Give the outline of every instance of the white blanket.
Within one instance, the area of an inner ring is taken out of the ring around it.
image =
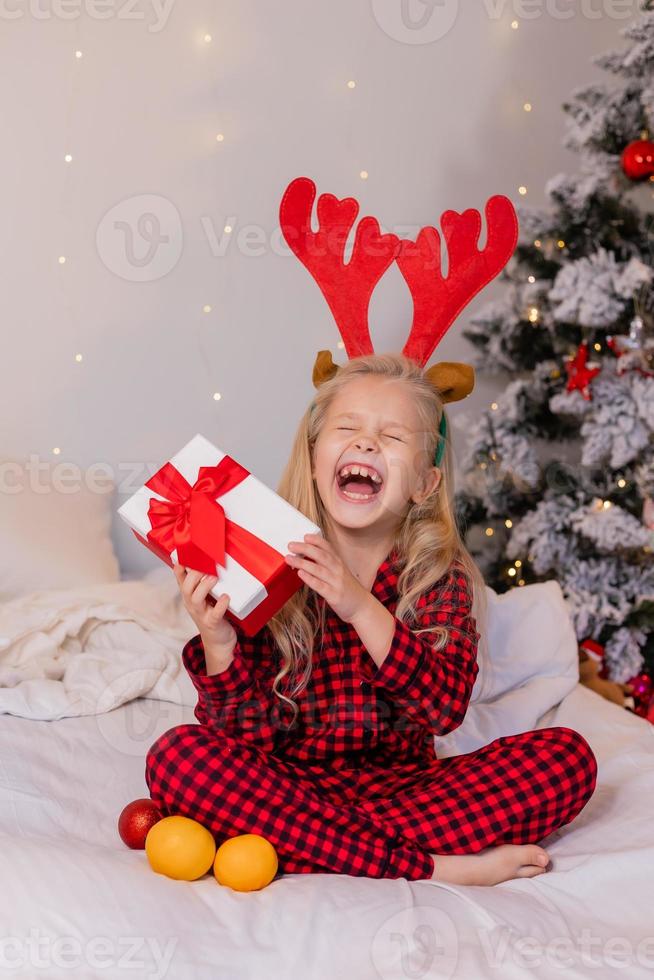
[[[45,590],[21,596],[0,605],[0,712],[33,719],[48,720],[107,712],[139,696],[190,705],[196,702],[195,690],[181,662],[182,645],[198,631],[184,608],[176,581],[170,569],[158,568],[142,579],[62,590]]]

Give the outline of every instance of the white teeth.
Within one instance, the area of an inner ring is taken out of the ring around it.
[[[356,499],[365,499],[369,500],[373,497],[369,494],[360,494],[352,492],[342,489],[341,492],[347,496]]]
[[[371,478],[376,483],[382,483],[382,478],[375,471],[359,464],[345,465],[339,472],[339,477],[343,478],[349,475],[360,475]]]

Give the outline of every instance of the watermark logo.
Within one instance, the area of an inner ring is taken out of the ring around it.
[[[371,0],[374,17],[381,29],[394,40],[413,45],[432,43],[444,37],[453,27],[457,19],[459,8],[458,0]]]
[[[431,906],[414,906],[403,910],[386,919],[374,935],[371,948],[371,958],[378,975],[384,980],[426,980],[433,977],[446,980],[454,975],[458,960],[458,937],[454,922],[450,916],[442,910]]]
[[[152,194],[143,194],[124,199],[109,210],[99,223],[96,234],[96,245],[99,256],[107,268],[122,279],[135,282],[150,282],[164,277],[175,267],[181,255],[183,246],[183,231],[180,213],[174,204],[163,196]]]

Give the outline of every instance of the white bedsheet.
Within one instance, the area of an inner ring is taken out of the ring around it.
[[[654,731],[649,724],[578,685],[539,724],[576,727],[588,740],[599,759],[598,787],[590,802],[574,821],[541,841],[552,857],[552,869],[534,879],[513,880],[491,888],[454,886],[428,881],[378,880],[336,875],[287,875],[255,894],[237,893],[217,884],[212,875],[194,883],[176,882],[150,871],[144,852],[127,850],[116,834],[117,815],[128,801],[148,795],[144,777],[144,754],[159,734],[176,724],[194,721],[192,707],[141,697],[105,714],[39,722],[9,715],[0,716],[0,829],[2,861],[0,970],[10,976],[60,978],[166,977],[172,980],[303,980],[447,978],[466,980],[528,978],[646,978],[654,968],[654,834],[652,816],[654,793]]]

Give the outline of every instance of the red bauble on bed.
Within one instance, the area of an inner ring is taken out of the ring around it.
[[[147,833],[163,816],[152,800],[148,798],[136,799],[127,805],[121,813],[118,822],[118,831],[121,838],[128,847],[135,849],[144,849]]]

